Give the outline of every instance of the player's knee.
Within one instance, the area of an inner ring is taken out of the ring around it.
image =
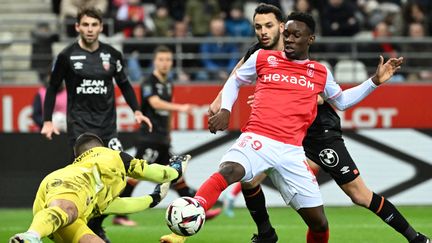
[[[327,231],[328,227],[328,222],[325,216],[324,216],[317,218],[309,227],[312,231],[317,232],[323,232]]]
[[[242,182],[241,184],[241,188],[247,190],[253,189],[254,188],[260,184],[256,183],[255,183],[252,181],[248,182]]]
[[[243,166],[238,163],[230,162],[225,162],[220,165],[219,173],[224,177],[228,184],[231,184],[235,182],[240,181],[240,179],[244,177],[245,173]]]
[[[352,202],[357,205],[364,207],[367,207],[369,202],[367,198],[363,195],[359,193],[358,194],[352,193],[354,194],[350,194],[349,196]]]
[[[50,207],[57,207],[64,212],[65,216],[67,216],[67,224],[69,224],[75,221],[78,217],[78,209],[74,203],[68,200],[57,199],[59,200],[54,200],[54,201],[50,203]]]

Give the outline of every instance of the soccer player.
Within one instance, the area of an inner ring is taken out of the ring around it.
[[[413,229],[404,217],[391,202],[375,193],[368,188],[361,177],[358,169],[346,148],[342,136],[342,132],[340,122],[340,118],[327,101],[323,105],[318,106],[317,116],[309,129],[303,142],[303,146],[310,165],[313,171],[318,171],[320,167],[331,175],[331,176],[341,188],[351,199],[356,204],[366,208],[373,212],[385,222],[405,237],[408,242],[427,242],[427,237]],[[260,210],[266,216],[254,218],[259,230],[261,225],[268,225],[268,213],[264,210]],[[259,231],[254,242],[258,242],[271,240],[272,239]],[[212,104],[211,109],[212,113],[218,113],[220,106],[220,100],[216,99]],[[251,53],[260,48],[260,45],[251,47],[243,59],[247,60]],[[337,160],[330,164],[324,162],[325,156],[333,155]],[[255,205],[260,205],[265,208],[265,202],[262,198],[261,200],[255,200]],[[246,204],[251,211],[248,202],[249,198],[245,196]],[[349,169],[345,172],[340,170],[345,167]],[[264,177],[258,179],[259,183]]]
[[[360,101],[378,85],[389,79],[402,63],[402,58],[392,58],[384,64],[382,58],[375,75],[370,79],[348,91],[342,92],[341,88],[335,82],[329,70],[323,65],[308,59],[309,49],[315,38],[313,34],[315,24],[311,16],[301,13],[293,13],[289,17],[284,30],[285,51],[257,50],[227,81],[223,88],[221,111],[209,119],[209,128],[211,132],[227,129],[231,108],[237,97],[239,87],[243,84],[248,84],[257,77],[257,86],[254,93],[255,98],[250,117],[248,121],[242,130],[242,134],[237,141],[222,158],[219,171],[215,173],[201,186],[196,194],[195,198],[206,210],[214,204],[222,191],[229,185],[238,181],[251,181],[255,175],[266,172],[280,192],[286,203],[291,205],[300,215],[308,226],[307,243],[328,242],[329,231],[321,197],[316,179],[306,161],[304,151],[301,145],[307,129],[311,124],[316,115],[317,105],[317,97],[320,93],[333,104],[341,109],[349,107]]]
[[[44,105],[44,121],[41,133],[51,140],[53,134],[59,134],[58,129],[52,124],[52,115],[56,97],[55,95],[64,80],[66,85],[67,95],[67,133],[70,144],[73,145],[77,137],[84,132],[93,132],[99,136],[109,148],[120,150],[122,149],[116,129],[116,119],[115,100],[113,78],[115,80],[129,106],[134,111],[135,119],[138,123],[144,122],[151,128],[151,124],[148,118],[142,115],[133,89],[125,74],[122,54],[109,45],[99,41],[98,38],[103,29],[101,11],[92,8],[82,10],[78,13],[75,28],[79,35],[79,39],[60,52],[56,59],[47,90]],[[105,233],[102,227],[102,218],[90,221],[92,229],[103,237]],[[127,186],[125,192],[132,192]],[[130,196],[123,193],[123,196]]]
[[[173,53],[167,46],[158,46],[154,52],[153,63],[154,69],[152,73],[141,85],[141,110],[145,116],[149,118],[153,126],[152,132],[149,132],[149,127],[145,124],[141,125],[140,134],[138,139],[137,152],[136,157],[145,159],[150,163],[156,163],[165,165],[171,156],[170,150],[171,146],[171,111],[185,112],[191,114],[194,106],[190,104],[181,104],[172,102],[173,85],[168,73],[171,71],[173,63]],[[193,197],[197,192],[188,186],[182,177],[178,182],[173,185],[175,189],[180,196],[184,196]],[[209,219],[215,217],[221,212],[221,208],[207,211],[206,218]]]
[[[102,214],[125,213],[135,213],[156,206],[165,196],[169,188],[169,182],[178,180],[183,174],[190,155],[172,157],[169,167],[156,164],[149,165],[147,161],[134,158],[126,153],[104,147],[104,142],[96,135],[92,133],[84,133],[76,139],[74,150],[77,157],[72,164],[51,173],[45,177],[41,183],[37,192],[33,206],[33,220],[27,232],[17,234],[10,239],[9,243],[22,243],[26,242],[35,243],[42,242],[42,238],[49,237],[56,242],[82,243],[91,242],[105,242],[91,231],[86,224],[89,218]],[[118,197],[126,185],[126,176],[142,180],[146,180],[164,184],[156,186],[155,191],[151,194],[140,197],[126,198]]]

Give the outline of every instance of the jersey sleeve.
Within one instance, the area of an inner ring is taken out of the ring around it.
[[[331,73],[327,68],[327,79],[324,92],[324,98],[333,105],[339,110],[344,110],[349,108],[353,106],[361,101],[366,97],[374,90],[377,88],[377,87],[370,78],[362,83],[354,87],[347,89],[343,91],[340,87],[335,81]]]
[[[117,84],[121,83],[128,82],[128,79],[124,69],[125,64],[124,63],[123,56],[120,52],[116,51],[115,59],[116,57],[115,64],[116,65],[115,70],[114,79],[116,80]]]
[[[240,86],[247,84],[251,84],[255,80],[257,75],[256,72],[256,62],[259,51],[256,51],[240,68],[236,71],[234,75],[231,75],[225,84],[222,91],[222,95],[221,108],[231,111],[232,107],[235,102],[237,98]]]
[[[61,86],[66,73],[67,73],[69,65],[68,64],[68,56],[65,52],[61,52],[56,58],[53,65],[52,72],[50,78],[49,85],[48,85],[43,106],[44,106],[44,121],[51,121],[55,105],[57,92]]]
[[[148,79],[144,81],[141,86],[141,92],[142,100],[146,100],[150,97],[156,95],[158,95],[156,91],[155,83],[150,80],[152,79]]]
[[[329,100],[336,98],[336,97],[342,93],[342,89],[341,88],[336,82],[333,75],[330,70],[326,67],[327,73],[326,83],[325,86],[323,94],[324,99]]]

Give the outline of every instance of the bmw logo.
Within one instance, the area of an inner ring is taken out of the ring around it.
[[[334,167],[338,164],[339,160],[338,155],[333,149],[327,148],[328,149],[323,149],[319,154],[320,161],[325,165],[329,167]]]

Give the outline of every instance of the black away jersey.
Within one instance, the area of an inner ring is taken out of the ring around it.
[[[116,132],[116,119],[115,100],[113,79],[119,84],[124,82],[128,82],[127,77],[123,69],[124,65],[121,53],[109,45],[101,42],[98,49],[92,52],[82,49],[77,42],[75,42],[64,49],[58,56],[53,68],[50,86],[59,87],[64,79],[66,86],[68,99],[67,102],[67,114],[68,134],[70,138],[75,139],[83,132],[93,132],[105,139],[115,136]]]
[[[150,119],[153,125],[153,131],[149,134],[147,125],[144,124],[141,128],[142,139],[146,140],[150,140],[157,143],[169,143],[170,121],[170,111],[164,110],[157,110],[152,107],[149,102],[148,99],[153,96],[159,96],[160,99],[168,102],[172,102],[172,89],[173,89],[171,80],[169,79],[165,82],[160,82],[157,77],[153,73],[141,84],[141,96],[142,102],[141,109],[142,113]]]
[[[342,135],[341,127],[340,118],[333,108],[329,103],[326,102],[322,105],[318,105],[317,115],[314,121],[307,131],[307,135],[306,135],[305,139],[324,139],[329,137],[338,136]],[[244,57],[244,62],[256,51],[262,48],[261,43],[256,43],[250,47],[246,53]]]

